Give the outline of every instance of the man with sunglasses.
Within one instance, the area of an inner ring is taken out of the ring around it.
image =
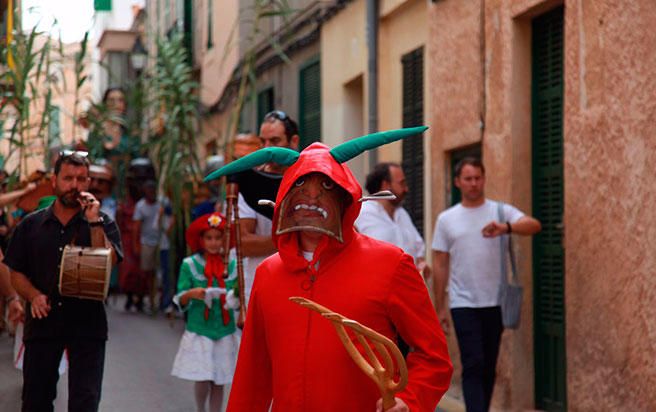
[[[257,201],[266,199],[275,202],[279,186],[286,167],[273,163],[267,163],[258,168],[246,171],[228,178],[239,184],[239,194],[238,205],[241,222],[241,242],[244,259],[245,293],[247,305],[257,266],[266,258],[277,251],[271,236],[273,207],[259,205]],[[259,138],[263,148],[272,147],[282,147],[298,150],[300,141],[297,124],[284,112],[277,109],[264,115],[259,134]]]
[[[61,153],[56,163],[52,183],[57,198],[52,205],[29,215],[18,225],[8,247],[4,262],[11,270],[12,282],[18,293],[28,302],[25,315],[22,411],[52,411],[58,377],[58,368],[63,351],[67,351],[70,368],[68,411],[97,411],[100,400],[107,334],[107,321],[103,302],[62,296],[58,292],[58,280],[62,253],[66,245],[74,243],[80,246],[111,247],[114,264],[122,258],[122,250],[118,228],[108,216],[100,211],[100,203],[89,191],[89,163],[84,152],[66,152]]]

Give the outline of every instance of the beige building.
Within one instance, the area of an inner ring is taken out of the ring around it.
[[[512,203],[543,221],[544,231],[533,239],[519,239],[516,246],[525,293],[521,329],[504,333],[493,405],[498,410],[614,410],[647,411],[656,409],[656,350],[654,346],[654,262],[652,250],[656,240],[649,228],[656,216],[647,206],[654,195],[650,185],[656,153],[656,80],[656,35],[651,27],[656,20],[655,1],[612,2],[608,0],[380,0],[378,14],[378,130],[425,124],[431,127],[424,136],[384,147],[377,151],[377,160],[402,161],[412,190],[406,206],[429,244],[436,215],[460,199],[451,183],[454,162],[467,155],[482,156],[488,170],[487,196]],[[272,18],[255,39],[257,84],[242,114],[239,129],[256,131],[260,117],[272,108],[282,109],[301,122],[301,136],[307,140],[320,140],[331,146],[368,132],[367,0],[320,1],[289,1],[299,11],[285,22]],[[175,25],[191,33],[188,41],[204,110],[198,157],[222,152],[234,100],[251,27],[246,24],[250,1],[198,0],[190,10],[188,1],[148,0],[150,37],[166,35]],[[349,163],[361,182],[374,161],[366,155]],[[281,45],[291,61],[281,61],[268,39],[289,33]],[[448,400],[461,400],[459,373],[455,373]],[[458,369],[458,347],[453,335],[449,336],[451,353]]]
[[[656,65],[656,36],[652,27],[656,19],[656,3],[650,0],[627,2],[573,0],[559,1],[524,0],[483,2],[446,0],[428,4],[429,38],[427,47],[431,137],[432,218],[458,198],[450,186],[453,162],[467,153],[481,153],[488,172],[487,196],[512,203],[541,219],[544,230],[532,240],[522,239],[518,246],[525,299],[521,329],[504,333],[493,405],[502,410],[607,410],[646,411],[656,409],[656,349],[654,345],[654,270],[653,247],[656,243],[650,227],[656,216],[647,206],[655,196],[651,190],[656,153],[656,83],[653,79]],[[451,394],[457,396],[457,379]]]
[[[426,70],[428,60],[424,58],[428,37],[428,23],[427,2],[422,0],[383,0],[379,2],[378,43],[378,131],[426,124],[431,111],[430,102],[424,98],[428,90],[428,83],[423,80],[423,74]],[[369,74],[367,65],[368,51],[366,35],[367,5],[365,0],[350,1],[322,25],[321,40],[322,72],[322,137],[327,144],[333,146],[346,140],[368,133],[368,88]],[[388,145],[378,150],[378,160],[402,162],[410,185],[411,195],[407,198],[406,204],[420,232],[424,233],[430,230],[429,214],[431,198],[424,196],[429,176],[425,171],[430,163],[429,141],[433,130],[428,130],[423,139],[418,137]],[[371,166],[370,155],[366,154],[350,161],[349,165],[361,184]]]
[[[43,71],[38,77],[35,69],[30,75],[30,81],[35,85],[33,96],[31,88],[28,93],[31,98],[29,119],[23,141],[25,146],[19,150],[15,145],[12,150],[6,138],[0,144],[0,152],[6,161],[5,169],[12,172],[20,167],[20,175],[25,176],[36,170],[46,170],[50,168],[45,162],[48,152],[86,139],[86,130],[79,126],[75,120],[87,106],[92,97],[92,86],[90,81],[84,82],[80,88],[76,90],[75,55],[80,49],[80,43],[63,44],[60,52],[56,40],[40,35],[35,38],[33,51],[41,51],[49,41],[49,71],[45,73],[46,64],[43,65]],[[5,136],[9,136],[9,131],[16,120],[17,113],[12,105],[6,105],[0,115],[5,122]],[[86,54],[81,64],[86,68],[83,75],[88,73],[91,61],[90,55]],[[45,114],[47,96],[50,92],[49,114]]]
[[[194,62],[200,71],[200,95],[205,111],[202,121],[202,135],[206,155],[221,152],[232,127],[241,132],[258,132],[261,120],[265,114],[274,109],[282,110],[299,123],[302,146],[321,139],[319,29],[325,2],[313,0],[300,0],[288,1],[291,12],[283,16],[265,17],[256,18],[255,1],[224,1],[219,8],[212,0],[201,2],[198,13],[212,18],[198,19],[201,23],[194,32],[198,35],[194,40]],[[246,91],[244,104],[237,124],[232,124],[244,66],[251,52],[254,52],[252,70],[256,79],[254,87]]]

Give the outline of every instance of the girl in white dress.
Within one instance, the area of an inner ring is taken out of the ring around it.
[[[209,398],[209,412],[221,412],[224,385],[231,383],[234,372],[239,343],[234,313],[226,303],[234,293],[228,293],[236,287],[235,265],[233,260],[229,264],[228,277],[224,279],[224,264],[223,260],[225,219],[220,213],[212,213],[200,217],[192,223],[186,232],[186,240],[194,254],[184,259],[180,271],[178,283],[178,293],[173,300],[183,311],[187,311],[187,322],[173,366],[172,375],[183,379],[195,381],[194,389],[197,411],[204,412]]]

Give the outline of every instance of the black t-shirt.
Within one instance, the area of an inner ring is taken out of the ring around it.
[[[81,212],[73,217],[65,226],[55,217],[51,206],[30,214],[23,219],[16,228],[8,246],[4,261],[12,270],[23,273],[38,290],[48,296],[51,307],[48,317],[41,319],[32,318],[29,302],[26,306],[24,340],[56,338],[78,338],[107,339],[107,321],[103,302],[62,296],[58,292],[59,267],[64,247],[74,241],[77,246],[91,246],[91,235],[90,228]],[[115,222],[101,212],[104,222],[104,231],[120,262],[123,256],[119,230]]]
[[[259,206],[257,201],[266,199],[275,202],[276,198],[282,179],[282,175],[278,174],[273,174],[252,169],[235,174],[228,177],[229,182],[239,183],[239,192],[250,207],[258,213],[272,220],[274,209],[269,206]]]

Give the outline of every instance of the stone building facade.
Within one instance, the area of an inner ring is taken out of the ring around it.
[[[649,206],[656,196],[651,188],[656,158],[656,80],[656,35],[651,27],[656,20],[656,3],[650,0],[619,2],[604,0],[489,0],[475,1],[443,0],[429,5],[428,78],[432,110],[428,123],[432,126],[431,153],[432,220],[456,199],[451,182],[452,163],[465,154],[481,153],[487,168],[487,196],[512,203],[542,220],[544,231],[533,239],[521,239],[517,246],[525,295],[521,329],[504,333],[493,406],[501,410],[656,410],[655,292],[654,231],[648,230],[656,216]],[[457,376],[452,394],[458,396]]]

